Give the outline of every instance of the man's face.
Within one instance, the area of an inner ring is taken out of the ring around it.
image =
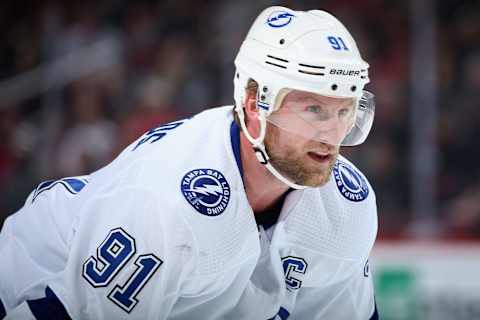
[[[333,98],[300,91],[291,91],[283,100],[279,110],[273,113],[272,118],[267,123],[267,129],[264,143],[272,165],[281,173],[297,184],[313,187],[323,186],[328,181],[339,152],[339,144],[350,128],[354,117],[354,100],[350,98]]]

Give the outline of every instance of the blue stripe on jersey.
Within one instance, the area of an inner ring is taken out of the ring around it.
[[[237,124],[233,121],[230,128],[231,142],[233,151],[237,165],[237,166],[239,170],[243,181],[243,169],[241,161],[240,150],[240,130]]]
[[[36,188],[39,190],[46,188],[47,188],[55,182],[57,180],[49,180],[45,181],[39,184],[40,185]]]
[[[377,308],[376,301],[374,307],[374,312],[370,318],[370,320],[379,320],[379,318]]]
[[[85,186],[88,182],[88,180],[84,178],[74,177],[67,178],[63,178],[58,180],[51,180],[43,182],[38,186],[34,192],[32,199],[32,204],[38,196],[45,191],[49,190],[55,186],[55,185],[60,184],[69,192],[74,195],[80,192]]]
[[[277,314],[273,318],[267,319],[270,320],[274,320],[278,319],[277,316],[281,319],[279,320],[287,320],[290,315],[290,313],[285,308],[281,307],[280,308]]]
[[[6,311],[4,306],[0,298],[0,319],[3,319],[6,315]]]
[[[27,303],[32,313],[37,320],[49,320],[54,319],[71,320],[71,319],[62,303],[51,289],[48,286],[45,291],[47,297],[43,298],[34,300],[27,300]]]
[[[285,308],[281,307],[280,306],[280,311],[279,309],[278,315],[282,320],[286,320],[290,315],[290,314]]]
[[[64,182],[72,189],[77,193],[81,191],[86,184],[87,183],[86,180],[82,180],[77,178],[63,178],[62,180],[61,178],[61,183],[65,183]]]

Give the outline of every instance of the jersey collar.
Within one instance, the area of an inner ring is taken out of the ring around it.
[[[232,121],[230,128],[230,133],[231,143],[236,162],[238,168],[243,182],[243,168],[241,160],[240,147],[240,130],[238,126],[235,122],[236,121]]]

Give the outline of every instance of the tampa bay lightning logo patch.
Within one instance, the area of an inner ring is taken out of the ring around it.
[[[359,172],[350,165],[342,161],[338,160],[333,168],[333,172],[336,184],[340,192],[343,196],[349,200],[356,202],[362,201],[367,198],[369,193],[369,189],[367,184],[365,180]]]
[[[288,12],[284,11],[276,11],[271,13],[268,17],[266,22],[270,27],[279,28],[283,27],[289,24],[295,16],[292,14]]]
[[[183,178],[181,182],[181,190],[187,201],[200,213],[209,216],[217,216],[224,212],[230,199],[230,187],[226,179],[219,171],[212,169],[196,169],[188,172]]]

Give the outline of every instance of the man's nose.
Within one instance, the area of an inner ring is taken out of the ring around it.
[[[338,145],[340,144],[342,139],[343,139],[343,135],[340,129],[338,128],[332,128],[328,130],[317,131],[316,135],[314,139],[317,141],[321,141],[331,145]]]
[[[320,115],[315,123],[315,127],[320,131],[325,131],[336,130],[336,129],[341,127],[342,123],[338,115],[334,112],[325,112]]]
[[[333,116],[329,119],[324,121],[318,121],[315,125],[315,137],[314,139],[318,141],[322,141],[332,145],[339,145],[344,137],[345,133],[342,124],[337,117]]]

